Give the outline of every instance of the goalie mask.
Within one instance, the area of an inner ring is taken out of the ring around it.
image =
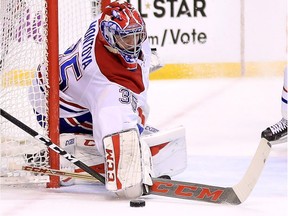
[[[133,70],[137,69],[137,60],[140,54],[141,48],[143,42],[147,37],[145,25],[144,21],[137,10],[130,4],[126,2],[122,3],[116,1],[111,3],[105,8],[101,17],[99,21],[100,33],[100,39],[106,48],[110,51],[116,54],[120,59],[122,64],[129,70]]]

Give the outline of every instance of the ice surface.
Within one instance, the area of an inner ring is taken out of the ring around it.
[[[267,77],[265,78],[235,78],[215,79],[151,81],[149,99],[151,111],[148,123],[160,129],[169,128],[180,125],[184,125],[186,129],[188,154],[188,168],[181,174],[173,179],[223,186],[231,186],[239,182],[246,170],[260,142],[260,133],[268,126],[275,123],[281,119],[281,95],[283,83],[283,77]],[[103,185],[87,183],[58,189],[48,189],[44,187],[28,186],[24,187],[6,186],[1,186],[0,215],[6,216],[19,215],[23,216],[70,215],[122,215],[126,216],[157,215],[197,215],[269,216],[273,215],[282,216],[288,216],[287,193],[287,143],[274,146],[256,186],[246,201],[238,206],[222,205],[161,197],[150,195],[143,197],[146,202],[146,207],[138,208],[130,208],[128,200],[119,200],[112,194],[106,191]]]

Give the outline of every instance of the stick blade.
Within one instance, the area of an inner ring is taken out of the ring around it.
[[[231,187],[222,187],[210,185],[195,183],[185,182],[166,179],[158,178],[153,178],[153,185],[150,189],[150,193],[156,195],[169,197],[173,198],[186,199],[190,200],[207,202],[221,204],[229,204],[236,205],[241,203],[234,191]]]
[[[257,182],[264,167],[266,161],[268,157],[271,150],[271,145],[266,139],[262,138],[258,147],[244,176],[239,183],[232,187],[221,187],[217,186],[186,182],[172,180],[159,178],[153,178],[153,184],[150,189],[150,193],[156,195],[184,199],[199,201],[210,202],[210,203],[238,205],[244,202],[250,194]]]

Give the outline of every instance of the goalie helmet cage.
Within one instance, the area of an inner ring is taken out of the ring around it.
[[[102,3],[98,0],[0,0],[0,107],[41,134],[49,137],[55,143],[59,143],[59,133],[58,129],[59,115],[59,65],[58,54],[63,52],[80,38],[88,27],[90,22],[100,13]],[[23,171],[10,169],[11,164],[39,166],[45,166],[55,169],[59,169],[59,155],[54,152],[48,150],[47,147],[0,116],[0,143],[1,161],[0,174],[1,184],[10,184],[43,183],[50,187],[59,187],[59,178],[33,174]],[[41,86],[41,90],[36,90],[31,86],[40,64],[45,70],[37,81]]]

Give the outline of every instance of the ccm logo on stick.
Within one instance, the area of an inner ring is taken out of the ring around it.
[[[208,198],[213,201],[217,201],[221,196],[224,192],[224,190],[217,189],[214,191],[212,191],[208,188],[195,186],[189,185],[185,185],[173,184],[173,182],[165,182],[155,181],[152,186],[151,189],[154,193],[155,192],[160,195],[161,194],[165,195],[164,194],[173,196],[181,198],[190,197],[194,197],[198,199],[206,199]]]

